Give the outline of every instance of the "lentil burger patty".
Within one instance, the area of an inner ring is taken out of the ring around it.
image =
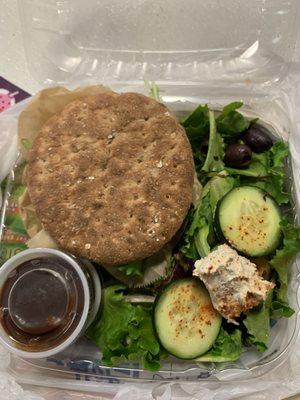
[[[154,100],[140,94],[109,92],[71,102],[59,113],[50,118],[41,129],[33,144],[29,157],[27,172],[27,183],[30,197],[43,227],[62,248],[80,256],[108,265],[117,265],[148,257],[161,249],[175,234],[180,227],[190,207],[194,172],[194,167],[192,151],[184,130],[165,106]]]

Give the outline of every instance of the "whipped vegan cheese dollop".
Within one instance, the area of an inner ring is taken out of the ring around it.
[[[235,318],[239,317],[241,313],[250,309],[256,306],[266,299],[267,294],[274,286],[274,284],[264,279],[259,275],[255,264],[239,254],[228,245],[225,244],[220,246],[206,257],[196,261],[193,275],[201,279],[204,283],[209,291],[214,308],[220,312],[222,316],[230,322],[236,323]]]

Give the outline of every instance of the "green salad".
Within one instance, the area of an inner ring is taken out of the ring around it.
[[[288,166],[289,150],[287,143],[274,137],[270,131],[258,120],[245,117],[239,110],[244,105],[240,102],[232,102],[217,112],[204,105],[199,105],[193,112],[180,122],[186,133],[192,148],[196,173],[191,206],[182,227],[171,242],[149,258],[124,265],[104,267],[97,264],[103,279],[103,296],[99,315],[85,333],[101,350],[103,364],[110,366],[131,362],[140,362],[144,368],[153,371],[160,370],[162,360],[170,356],[195,362],[231,362],[238,360],[245,348],[252,346],[258,353],[268,350],[270,330],[279,318],[292,316],[295,312],[288,304],[288,279],[291,263],[300,250],[300,227],[294,225],[294,218]],[[1,263],[28,245],[28,225],[34,233],[42,228],[28,199],[22,178],[24,163],[15,172],[15,178],[5,223],[8,234],[1,244]],[[21,198],[26,215],[27,228],[16,201]],[[158,99],[159,94],[156,86],[151,86],[151,95]],[[30,143],[24,143],[25,148],[30,147]]]
[[[102,350],[104,363],[110,366],[129,361],[141,361],[144,368],[155,371],[160,369],[162,359],[169,355],[198,362],[224,362],[237,360],[245,347],[253,346],[260,352],[267,351],[270,331],[270,321],[292,316],[294,312],[290,307],[287,300],[289,268],[293,259],[300,250],[300,227],[294,225],[288,175],[287,161],[289,154],[288,143],[277,139],[256,119],[246,118],[239,110],[242,106],[241,101],[226,105],[221,112],[215,112],[206,105],[200,105],[181,122],[191,143],[197,175],[198,195],[191,208],[175,245],[166,251],[161,262],[148,263],[143,261],[117,267],[112,275],[104,273],[105,286],[101,314],[86,333]]]

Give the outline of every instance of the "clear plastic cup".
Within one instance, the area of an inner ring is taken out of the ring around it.
[[[0,308],[1,312],[0,335],[0,342],[14,354],[27,358],[45,358],[61,352],[77,340],[91,323],[96,316],[99,309],[101,297],[101,289],[100,278],[94,267],[90,262],[77,259],[71,255],[58,250],[45,248],[36,248],[22,251],[7,261],[0,269]]]

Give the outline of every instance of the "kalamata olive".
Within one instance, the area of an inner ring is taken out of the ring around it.
[[[206,155],[208,151],[209,141],[209,139],[207,138],[203,140],[200,144],[200,150],[201,154]]]
[[[242,140],[251,148],[251,150],[257,153],[261,153],[268,150],[272,147],[273,143],[273,142],[268,133],[267,129],[257,124],[255,124],[252,126],[244,132],[242,136]]]
[[[250,164],[252,158],[252,154],[251,150],[247,145],[243,144],[231,144],[226,147],[224,159],[226,165],[232,167],[244,167]]]

